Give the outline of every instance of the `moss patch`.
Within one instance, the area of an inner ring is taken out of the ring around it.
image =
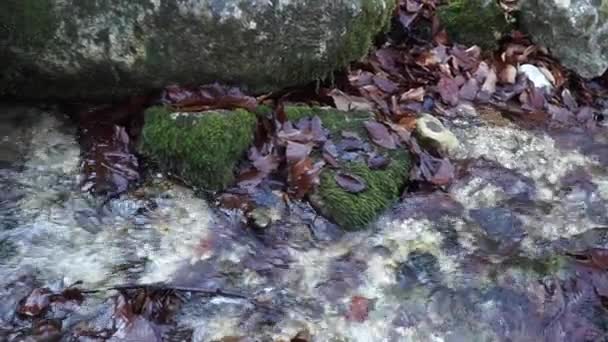
[[[441,22],[449,33],[451,39],[458,43],[469,45],[477,45],[488,50],[493,50],[497,48],[497,39],[511,29],[511,24],[507,21],[503,12],[494,0],[449,0],[446,5],[439,7],[437,11]]]
[[[335,178],[336,170],[327,168],[322,172],[320,185],[311,196],[311,201],[321,213],[345,229],[352,230],[364,228],[391,205],[397,201],[406,183],[410,165],[409,153],[404,149],[390,151],[374,145],[378,152],[388,155],[392,160],[388,167],[382,170],[371,170],[364,161],[346,162],[341,163],[341,170],[357,175],[365,180],[367,187],[365,191],[358,193],[347,192],[336,183]],[[304,117],[319,116],[323,122],[323,126],[329,130],[333,142],[337,144],[341,141],[341,132],[345,130],[358,133],[361,138],[368,139],[367,132],[363,124],[374,117],[368,112],[343,112],[333,109],[329,109],[302,107],[289,107],[285,109],[288,119],[296,121]]]
[[[145,124],[143,128],[140,149],[144,154],[154,159],[163,170],[173,172],[191,184],[212,191],[222,190],[234,181],[234,170],[237,163],[243,156],[253,141],[256,123],[256,115],[245,110],[223,111],[214,111],[198,113],[172,113],[165,107],[154,107],[147,110],[145,116]]]

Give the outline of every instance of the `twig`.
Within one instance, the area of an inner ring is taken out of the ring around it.
[[[209,296],[215,296],[231,298],[244,299],[250,299],[245,295],[231,291],[222,290],[218,288],[214,290],[210,289],[191,287],[174,286],[161,284],[125,284],[123,285],[119,285],[107,288],[90,290],[82,290],[83,293],[94,293],[113,290],[126,290],[141,289],[164,290],[183,292],[189,292],[200,293]]]

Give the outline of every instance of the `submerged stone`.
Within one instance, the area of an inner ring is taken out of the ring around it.
[[[321,120],[324,127],[330,131],[330,142],[336,145],[338,149],[344,149],[343,153],[337,158],[339,169],[325,168],[321,175],[320,185],[310,197],[312,204],[327,217],[345,229],[349,230],[363,228],[373,220],[382,212],[397,201],[407,181],[410,165],[410,157],[405,148],[399,147],[394,150],[388,150],[372,143],[364,124],[367,121],[374,119],[371,113],[359,111],[351,112],[345,112],[332,109],[301,107],[286,107],[287,117],[294,122],[301,118],[318,116]],[[354,175],[365,181],[366,189],[357,193],[347,191],[337,183],[335,175],[341,171]],[[375,153],[387,155],[392,160],[384,169],[372,169],[368,164],[366,158]],[[352,145],[344,142],[351,140],[357,140],[353,136],[362,139],[357,148],[364,151],[350,152]]]
[[[350,0],[346,1],[310,0],[267,1],[249,0],[195,0],[173,1],[139,0],[98,1],[56,0],[7,0],[0,2],[0,94],[30,98],[107,98],[124,96],[173,83],[198,84],[218,81],[244,87],[253,92],[265,92],[316,80],[366,54],[375,35],[386,27],[395,5],[396,0]]]
[[[239,109],[232,111],[215,111],[192,113],[172,113],[167,107],[153,107],[146,111],[140,146],[142,152],[157,162],[160,168],[173,173],[192,185],[213,191],[222,190],[233,182],[235,167],[238,161],[242,158],[253,141],[256,124],[256,115],[247,111]]]

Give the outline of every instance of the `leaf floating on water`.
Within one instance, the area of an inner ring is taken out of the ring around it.
[[[367,298],[360,296],[352,296],[351,301],[348,312],[347,311],[346,317],[348,320],[358,322],[363,322],[367,320],[370,311],[371,301]]]
[[[333,177],[338,185],[345,190],[352,193],[358,193],[363,191],[367,189],[367,186],[365,182],[361,177],[348,173],[343,172],[339,172]]]
[[[34,317],[38,316],[42,314],[46,311],[49,306],[51,302],[51,296],[52,294],[50,290],[46,288],[36,288],[25,298],[22,301],[17,310],[18,313],[25,316]]]
[[[372,121],[366,121],[364,124],[367,130],[369,135],[373,142],[382,147],[389,149],[396,149],[397,145],[393,136],[390,132],[386,126],[380,123]]]

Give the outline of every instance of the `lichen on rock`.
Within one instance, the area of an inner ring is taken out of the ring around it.
[[[344,112],[333,109],[303,107],[293,106],[285,109],[288,118],[293,121],[306,117],[318,116],[329,131],[331,140],[334,144],[339,144],[342,139],[342,132],[347,131],[356,134],[372,147],[375,153],[387,156],[392,161],[383,169],[371,169],[363,158],[352,160],[339,160],[340,170],[325,168],[321,175],[320,184],[310,197],[311,202],[322,214],[347,230],[354,230],[364,228],[381,213],[397,201],[406,184],[410,165],[409,153],[403,148],[389,150],[373,144],[368,137],[364,124],[367,120],[373,120],[373,115],[368,112],[357,111],[353,112]],[[366,183],[366,189],[356,193],[349,192],[337,184],[335,177],[338,171],[348,173],[361,178]]]
[[[253,141],[256,124],[256,115],[241,109],[230,111],[213,111],[194,113],[173,113],[166,107],[153,107],[146,111],[140,146],[140,151],[155,161],[162,170],[173,172],[187,182],[194,186],[201,187],[206,190],[217,191],[222,190],[233,182],[235,167]]]

